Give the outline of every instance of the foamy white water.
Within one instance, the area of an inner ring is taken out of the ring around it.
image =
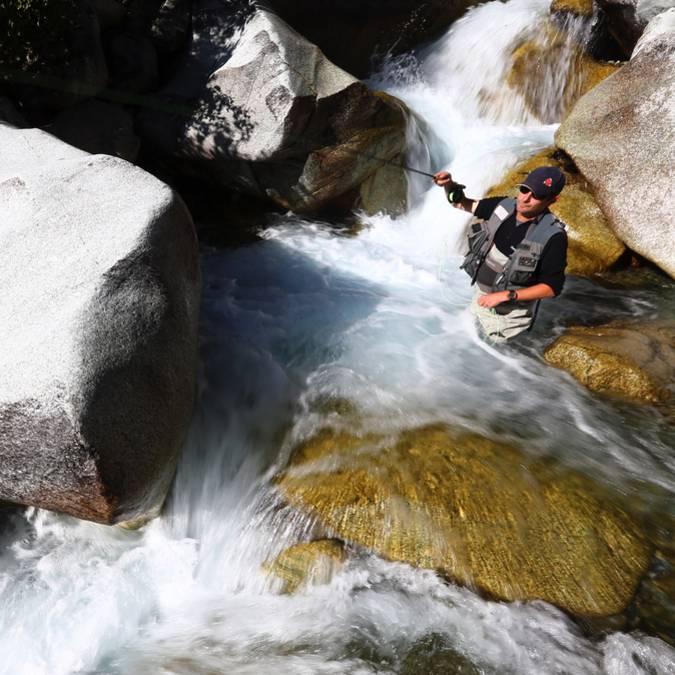
[[[295,442],[335,417],[314,405],[327,397],[346,397],[361,411],[363,428],[391,431],[444,420],[524,445],[532,452],[555,456],[624,491],[655,485],[672,498],[675,488],[672,437],[656,410],[600,400],[540,359],[542,344],[571,321],[652,314],[675,305],[672,289],[626,292],[579,280],[570,281],[564,297],[544,305],[537,329],[517,346],[498,351],[479,341],[466,311],[472,291],[458,267],[466,217],[448,206],[442,191],[417,178],[410,183],[414,201],[409,213],[399,218],[373,217],[359,237],[344,236],[322,224],[285,216],[266,229],[259,243],[221,251],[205,250],[199,404],[165,514],[138,532],[126,532],[31,509],[8,518],[0,552],[0,671],[1,675],[257,673],[300,674],[427,673],[414,648],[483,673],[606,673],[612,675],[673,672],[675,652],[658,638],[617,632],[598,640],[588,640],[565,614],[543,603],[511,604],[488,602],[467,590],[443,583],[433,574],[357,552],[331,583],[293,596],[281,595],[260,569],[262,562],[289,544],[311,537],[312,524],[278,502],[268,482]],[[410,163],[425,169],[448,168],[477,197],[515,161],[551,143],[555,127],[536,121],[505,82],[508,55],[519,41],[535,34],[549,7],[542,0],[515,0],[478,7],[417,57],[391,64],[377,80],[416,111],[422,120],[411,135]]]

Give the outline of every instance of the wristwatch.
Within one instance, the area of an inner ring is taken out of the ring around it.
[[[517,301],[518,297],[518,293],[515,289],[511,289],[509,290],[508,291],[508,301]]]

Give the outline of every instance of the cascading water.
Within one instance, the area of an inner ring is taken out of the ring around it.
[[[0,674],[7,675],[186,673],[503,673],[666,673],[673,666],[675,651],[656,638],[619,632],[591,641],[562,612],[543,603],[498,604],[439,580],[434,574],[360,553],[330,583],[293,596],[280,594],[261,569],[264,562],[287,545],[311,537],[311,523],[277,501],[269,479],[285,463],[290,447],[332,418],[320,401],[348,399],[359,411],[363,427],[389,432],[439,420],[516,440],[526,437],[532,451],[557,457],[625,491],[653,486],[655,496],[675,494],[673,439],[656,410],[600,401],[538,358],[544,338],[559,333],[565,322],[652,314],[675,305],[672,287],[662,288],[658,302],[653,290],[623,291],[581,280],[570,281],[565,295],[542,310],[539,329],[516,348],[498,352],[478,340],[466,310],[471,294],[465,275],[457,269],[465,216],[447,206],[442,191],[417,178],[412,181],[413,207],[402,218],[373,217],[358,238],[293,216],[278,218],[253,245],[203,252],[204,287],[199,405],[164,516],[134,533],[31,509],[5,517],[0,564]],[[541,31],[549,3],[539,0],[510,0],[477,7],[423,54],[390,63],[376,83],[402,98],[423,118],[410,149],[410,162],[427,169],[449,168],[466,185],[468,195],[478,196],[520,158],[551,144],[555,126],[538,123],[523,97],[506,83],[509,57],[516,45]]]

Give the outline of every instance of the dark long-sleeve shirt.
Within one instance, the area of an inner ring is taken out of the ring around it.
[[[563,229],[552,236],[545,246],[534,274],[534,278],[531,285],[543,283],[551,287],[556,296],[562,291],[565,279],[564,273],[567,262],[567,235]],[[502,223],[495,236],[494,244],[501,253],[507,256],[511,255],[524,238],[531,221],[519,223],[514,213]],[[496,207],[505,197],[491,197],[480,200],[473,215],[482,220],[488,220]]]

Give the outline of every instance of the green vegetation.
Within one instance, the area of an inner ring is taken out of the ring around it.
[[[0,0],[0,43],[2,47],[0,54],[0,67],[4,72],[17,70],[30,73],[52,72],[56,69],[62,70],[72,58],[73,39],[81,25],[84,15],[81,4],[74,0]]]

